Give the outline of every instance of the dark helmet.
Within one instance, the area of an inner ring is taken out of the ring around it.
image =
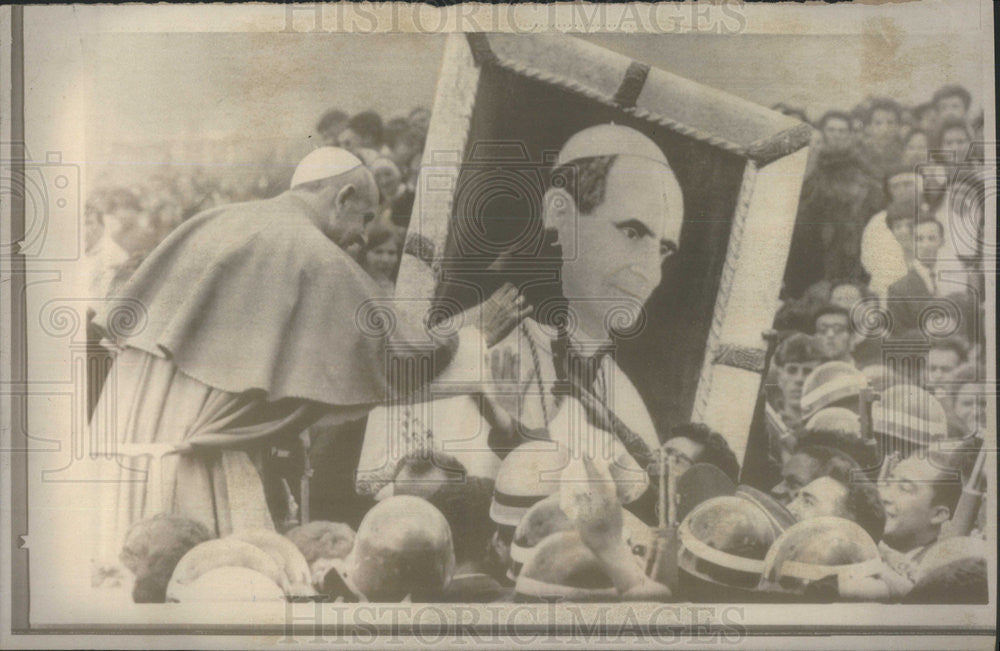
[[[776,518],[756,502],[742,495],[714,497],[696,506],[682,522],[678,531],[681,544],[678,561],[680,594],[689,600],[712,602],[757,600],[753,592],[759,583],[763,567],[763,560],[772,544],[784,530]]]
[[[711,498],[726,495],[732,495],[736,488],[731,478],[716,466],[706,463],[695,463],[682,474],[676,482],[677,500],[677,519],[682,520],[699,504]]]
[[[611,602],[619,600],[618,592],[599,560],[582,541],[576,529],[555,533],[547,537],[537,545],[534,553],[523,567],[515,585],[515,600],[526,602],[550,601],[591,602]]]
[[[860,525],[843,518],[828,516],[805,520],[790,527],[772,546],[765,558],[760,590],[780,600],[791,597],[795,600],[833,601],[838,598],[840,577],[873,575],[881,565],[881,557],[876,543]]]

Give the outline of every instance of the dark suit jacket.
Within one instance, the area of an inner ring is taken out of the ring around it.
[[[918,273],[911,268],[906,275],[892,284],[888,289],[888,308],[893,320],[892,327],[892,335],[897,336],[911,329],[920,329],[920,313],[927,308],[933,296]]]

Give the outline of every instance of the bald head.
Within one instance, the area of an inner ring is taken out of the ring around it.
[[[344,150],[333,147],[324,147],[313,151],[302,160],[293,175],[291,191],[311,206],[318,227],[332,240],[343,247],[359,242],[364,243],[364,226],[373,219],[378,200],[378,189],[373,176],[357,157]]]

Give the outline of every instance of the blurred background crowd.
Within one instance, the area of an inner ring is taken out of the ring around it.
[[[288,189],[294,166],[302,154],[286,143],[257,143],[228,139],[209,143],[193,156],[184,151],[147,151],[157,162],[139,170],[110,167],[97,177],[85,204],[85,253],[88,266],[88,294],[95,299],[108,296],[129,277],[149,252],[179,224],[199,213],[217,206],[273,197]],[[377,219],[372,223],[366,250],[351,252],[380,283],[391,285],[398,265],[403,236],[409,221],[430,114],[425,107],[414,107],[409,113],[385,120],[374,110],[351,115],[334,108],[320,115],[311,141],[317,146],[334,145],[353,152],[370,168],[378,183],[381,199]],[[200,164],[170,161],[200,160]],[[130,151],[131,158],[144,157]]]

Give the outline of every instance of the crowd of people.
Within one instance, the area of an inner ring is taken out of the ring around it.
[[[146,513],[129,527],[120,561],[134,573],[133,599],[144,602],[307,598],[351,602],[620,601],[982,603],[987,601],[985,478],[985,332],[982,315],[984,205],[980,155],[982,120],[970,117],[971,95],[961,87],[944,86],[925,104],[911,109],[877,98],[851,111],[828,111],[819,121],[797,215],[768,374],[745,458],[738,461],[725,437],[700,423],[680,423],[661,433],[623,406],[632,387],[611,360],[599,354],[583,372],[566,371],[556,341],[508,296],[521,324],[486,340],[494,348],[493,379],[521,387],[517,396],[484,399],[494,468],[474,473],[469,461],[428,444],[404,455],[375,495],[354,492],[355,456],[335,447],[365,420],[341,418],[322,437],[307,429],[305,450],[279,442],[270,447],[261,471],[272,521],[263,527],[210,526],[187,513]],[[648,282],[630,289],[631,296],[653,291],[664,256],[677,247],[683,210],[680,188],[659,146],[631,129],[610,125],[586,129],[566,143],[556,164],[580,165],[580,211],[599,224],[606,213],[615,230],[606,232],[580,226],[578,261],[564,261],[563,284],[584,330],[606,328],[572,292],[620,259],[649,260]],[[358,160],[369,171],[378,195],[365,237],[339,242],[380,287],[393,288],[430,112],[419,109],[384,123],[377,114],[330,111],[318,122],[317,133],[331,161]],[[96,282],[105,293],[129,273],[127,261],[150,249],[172,227],[220,199],[218,192],[196,193],[174,178],[160,188],[176,200],[147,205],[145,190],[115,188],[95,195],[87,250],[114,273]],[[662,174],[661,220],[621,208],[642,200],[629,183]],[[607,455],[579,456],[555,433],[583,421],[594,427]],[[560,209],[576,200],[546,203],[545,223],[558,231],[567,222]],[[573,404],[550,389],[559,379],[573,388]],[[350,494],[336,505],[323,504],[332,487]],[[274,195],[274,186],[257,184],[261,196]],[[297,186],[312,193],[312,178]]]
[[[180,224],[195,215],[217,206],[275,197],[287,188],[291,177],[291,167],[266,158],[257,164],[235,166],[231,169],[208,165],[163,165],[154,173],[140,180],[123,181],[112,174],[98,182],[85,203],[84,249],[88,268],[88,292],[92,298],[106,298],[122,285],[155,246]],[[426,108],[416,107],[407,116],[398,116],[385,121],[376,111],[365,111],[352,116],[338,109],[332,109],[323,114],[316,125],[312,139],[321,145],[339,146],[359,156],[374,175],[380,191],[378,218],[371,226],[373,233],[369,247],[364,252],[357,247],[351,251],[365,268],[387,286],[392,285],[413,203],[418,172],[430,115]]]

